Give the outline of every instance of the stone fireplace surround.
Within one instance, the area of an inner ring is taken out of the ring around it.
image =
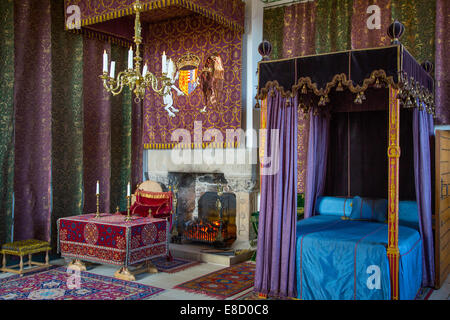
[[[257,199],[259,191],[259,187],[258,164],[252,164],[250,160],[254,157],[254,151],[241,148],[241,152],[245,152],[246,164],[231,163],[233,164],[208,164],[204,162],[195,164],[177,164],[172,161],[172,150],[148,150],[147,157],[148,163],[144,178],[161,183],[164,189],[175,182],[179,182],[179,177],[191,176],[190,180],[195,180],[195,191],[191,190],[183,190],[183,186],[180,184],[178,192],[178,199],[179,203],[178,208],[180,208],[180,201],[186,201],[191,202],[188,206],[192,212],[192,218],[198,216],[198,201],[202,195],[208,192],[217,192],[217,186],[218,182],[222,183],[224,187],[224,193],[233,193],[236,197],[236,241],[232,244],[231,248],[235,250],[245,250],[251,248],[250,241],[255,239],[255,233],[252,227],[250,218],[252,213],[257,211]],[[171,244],[177,251],[184,246],[192,248],[192,245],[179,245]],[[226,151],[222,151],[225,158]],[[186,193],[188,196],[186,200]]]

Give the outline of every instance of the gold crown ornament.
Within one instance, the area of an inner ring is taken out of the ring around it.
[[[185,54],[179,58],[176,64],[178,69],[181,70],[189,70],[196,69],[200,66],[201,60],[197,55],[189,53],[187,53]]]

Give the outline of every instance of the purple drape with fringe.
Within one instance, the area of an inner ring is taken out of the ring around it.
[[[297,98],[289,98],[288,105],[278,92],[274,91],[274,96],[268,95],[267,127],[268,131],[265,147],[266,156],[271,159],[269,164],[265,161],[268,166],[272,166],[272,170],[266,168],[262,170],[261,195],[255,281],[255,291],[273,296],[286,297],[296,297],[295,249],[297,216],[296,212],[297,180]]]
[[[416,199],[418,207],[420,232],[423,240],[423,267],[422,286],[434,286],[435,273],[434,260],[433,232],[432,227],[432,197],[431,172],[430,141],[434,133],[433,115],[415,108],[413,111],[413,132],[414,154],[414,173],[415,179]]]
[[[305,193],[305,209],[304,217],[308,218],[315,215],[315,205],[317,197],[323,194],[325,186],[326,179],[327,159],[329,139],[330,117],[325,114],[314,115],[314,109],[310,113],[310,128],[309,135],[307,167]]]

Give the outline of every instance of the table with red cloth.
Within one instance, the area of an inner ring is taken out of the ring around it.
[[[164,256],[169,256],[168,241],[168,221],[164,219],[145,217],[133,216],[131,221],[125,221],[125,216],[118,214],[102,214],[97,218],[95,213],[83,215],[61,218],[57,221],[58,233],[58,250],[62,257],[97,263],[116,265],[127,271],[129,266],[134,266],[154,258]]]

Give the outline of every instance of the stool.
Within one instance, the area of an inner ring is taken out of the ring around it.
[[[3,254],[3,259],[1,271],[6,272],[10,272],[18,274],[21,274],[50,266],[48,253],[51,248],[49,243],[45,241],[31,239],[27,240],[17,241],[13,242],[2,245],[0,253]],[[20,263],[6,268],[6,254],[10,255],[19,256],[20,258]],[[45,259],[45,263],[36,262],[32,261],[32,255],[36,253],[41,253],[42,252],[46,253]],[[28,264],[29,268],[25,270],[23,268],[23,256],[28,254]],[[11,269],[19,266],[19,270]],[[37,267],[32,268],[33,265]]]

